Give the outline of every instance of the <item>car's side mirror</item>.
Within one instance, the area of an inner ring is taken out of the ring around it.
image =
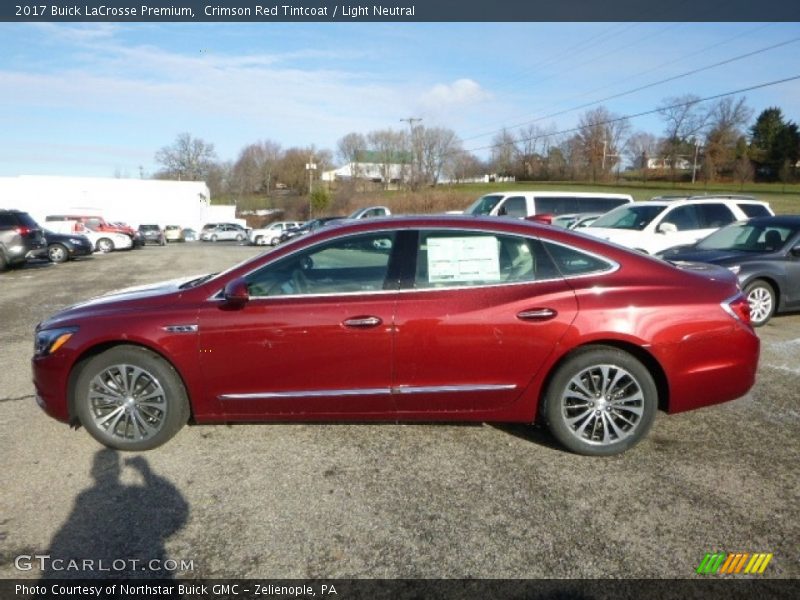
[[[249,301],[250,297],[246,281],[242,278],[237,278],[227,284],[223,291],[224,300],[228,306],[239,307],[243,306]]]
[[[670,233],[676,233],[678,230],[676,225],[672,223],[668,222],[662,222],[658,227],[656,232],[664,234]]]
[[[799,244],[795,246],[790,250],[791,255],[795,257],[800,257],[800,244]]]

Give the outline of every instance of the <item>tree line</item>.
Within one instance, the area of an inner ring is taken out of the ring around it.
[[[154,158],[160,167],[154,178],[207,181],[213,196],[226,195],[240,196],[267,195],[282,187],[304,196],[317,175],[338,165],[349,165],[354,179],[375,175],[384,186],[394,181],[413,190],[445,181],[464,181],[490,174],[525,180],[587,181],[600,182],[619,177],[623,168],[641,178],[656,177],[708,181],[795,181],[800,153],[800,132],[797,124],[787,119],[778,106],[765,109],[755,118],[744,98],[725,97],[707,104],[694,95],[665,98],[657,112],[664,126],[660,136],[632,129],[629,119],[612,113],[602,105],[581,114],[575,128],[560,132],[555,125],[543,126],[531,124],[514,131],[503,129],[493,137],[486,160],[466,150],[455,132],[445,127],[427,127],[410,120],[408,129],[384,129],[365,133],[351,132],[339,139],[335,152],[310,146],[283,149],[277,141],[263,140],[244,146],[235,161],[220,161],[212,144],[184,132],[172,144],[159,149]],[[309,164],[317,166],[309,178]]]

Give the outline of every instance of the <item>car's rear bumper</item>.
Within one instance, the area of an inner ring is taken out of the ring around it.
[[[754,386],[760,351],[760,340],[750,328],[734,322],[730,327],[699,332],[668,348],[662,348],[657,357],[665,369],[669,383],[669,413],[676,413],[733,400],[744,395]]]

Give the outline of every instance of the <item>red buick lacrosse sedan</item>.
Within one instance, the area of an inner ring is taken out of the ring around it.
[[[37,326],[33,370],[38,403],[53,418],[86,428],[100,443],[122,450],[145,450],[164,444],[186,424],[255,421],[466,421],[544,423],[567,449],[589,455],[611,455],[632,447],[649,431],[657,409],[678,412],[739,398],[753,386],[760,346],[749,322],[749,307],[730,271],[709,265],[674,265],[565,230],[511,219],[431,216],[358,221],[325,228],[217,274],[115,292],[63,310]]]

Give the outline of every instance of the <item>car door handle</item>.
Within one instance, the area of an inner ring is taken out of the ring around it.
[[[354,328],[370,328],[378,326],[383,322],[379,317],[373,316],[360,316],[347,319],[342,322],[345,327]]]
[[[517,313],[517,318],[521,320],[530,321],[543,321],[551,319],[557,315],[557,311],[549,308],[535,308],[521,311],[522,312]]]

